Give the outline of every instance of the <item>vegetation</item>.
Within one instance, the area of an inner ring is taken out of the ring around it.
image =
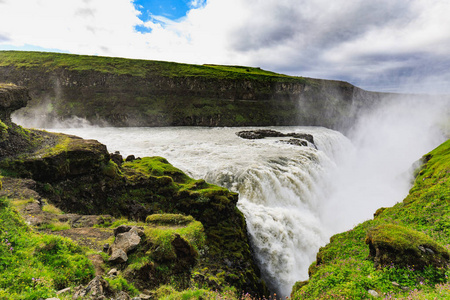
[[[59,53],[35,52],[9,51],[0,51],[0,66],[9,66],[13,65],[20,68],[44,68],[51,71],[61,68],[73,71],[96,71],[104,73],[120,75],[128,75],[142,77],[155,75],[169,77],[176,77],[197,76],[230,79],[243,79],[247,78],[263,80],[299,80],[300,78],[285,75],[263,70],[259,68],[236,66],[204,65],[195,65],[170,62],[130,59],[107,57],[65,54]]]
[[[373,298],[367,291],[371,290],[386,298],[413,299],[448,298],[450,286],[449,252],[450,248],[450,175],[450,139],[430,153],[424,156],[424,164],[420,169],[414,185],[406,199],[393,207],[378,210],[374,219],[365,222],[346,232],[332,236],[329,244],[319,250],[316,262],[310,266],[310,279],[305,282],[299,282],[294,286],[292,295],[293,299],[362,299]],[[369,246],[378,247],[378,252],[385,255],[378,258]],[[382,264],[388,260],[389,264]],[[429,254],[430,250],[435,254]],[[432,260],[438,258],[437,262]]]
[[[51,297],[58,290],[69,286],[73,286],[85,283],[93,276],[94,270],[91,262],[87,259],[85,251],[71,240],[61,237],[39,234],[30,229],[24,221],[12,207],[7,199],[0,197],[0,273],[0,299],[35,299]]]

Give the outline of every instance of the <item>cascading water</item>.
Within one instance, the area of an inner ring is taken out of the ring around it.
[[[320,246],[324,245],[332,234],[348,229],[371,216],[378,207],[392,205],[403,199],[409,188],[408,176],[402,176],[418,158],[444,140],[435,124],[447,124],[449,113],[448,101],[434,107],[428,102],[413,103],[397,101],[395,105],[385,106],[361,118],[351,135],[352,143],[339,132],[319,127],[271,127],[282,132],[299,132],[313,134],[317,148],[295,146],[279,142],[279,138],[268,138],[261,140],[245,140],[236,136],[235,132],[251,128],[195,128],[191,127],[157,128],[66,128],[54,130],[98,140],[108,146],[109,151],[119,151],[125,156],[131,154],[138,156],[163,156],[176,166],[195,178],[201,178],[240,193],[238,206],[245,215],[254,252],[264,277],[271,288],[283,297],[289,294],[295,281],[306,279],[308,268]]]
[[[338,132],[320,127],[272,127],[277,131],[309,133],[314,136],[316,146],[303,147],[280,142],[281,138],[268,138],[261,140],[246,140],[238,137],[235,132],[250,128],[197,128],[97,128],[55,129],[87,138],[94,138],[107,145],[110,151],[119,151],[125,156],[131,154],[138,156],[164,156],[174,165],[182,169],[195,178],[202,178],[208,181],[228,188],[241,194],[238,206],[246,218],[253,248],[264,278],[272,290],[283,296],[288,295],[295,281],[307,279],[307,269],[313,260],[319,247],[325,244],[330,234],[321,222],[321,210],[326,204],[330,185],[329,176],[336,167],[336,161],[339,155],[352,147],[348,139]]]

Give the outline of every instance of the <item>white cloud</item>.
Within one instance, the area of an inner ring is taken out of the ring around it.
[[[140,12],[135,8],[131,0],[92,0],[88,1],[70,0],[3,0],[0,4],[0,44],[20,46],[25,44],[83,54],[94,54],[164,60],[192,63],[240,64],[258,66],[275,71],[296,75],[346,80],[366,86],[377,86],[382,89],[381,85],[420,76],[418,74],[438,76],[432,72],[444,72],[442,78],[450,78],[450,71],[444,70],[437,65],[449,64],[448,50],[450,46],[450,2],[435,0],[382,0],[376,1],[354,0],[207,0],[192,0],[188,5],[192,8],[185,17],[175,21],[155,15],[145,23],[139,19]],[[137,25],[149,28],[151,32],[142,33],[135,30]]]

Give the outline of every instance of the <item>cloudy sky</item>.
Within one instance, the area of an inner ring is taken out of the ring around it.
[[[0,0],[0,50],[34,50],[171,61],[200,64],[209,63],[253,66],[290,75],[330,79],[344,80],[368,90],[407,92],[450,93],[450,1],[442,0],[202,0]]]

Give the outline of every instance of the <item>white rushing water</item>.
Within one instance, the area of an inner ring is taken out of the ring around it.
[[[245,215],[253,249],[264,278],[272,290],[283,296],[288,296],[295,281],[307,279],[307,271],[320,246],[324,246],[332,234],[346,230],[371,217],[378,207],[391,206],[405,197],[410,186],[410,171],[413,163],[444,140],[436,123],[448,120],[448,104],[444,110],[433,108],[426,103],[413,109],[410,103],[406,106],[400,103],[376,110],[363,118],[350,135],[352,142],[339,132],[319,127],[265,127],[286,133],[293,132],[313,134],[317,148],[296,146],[278,142],[282,138],[268,138],[261,140],[247,140],[239,138],[235,133],[249,128],[209,128],[187,127],[151,128],[104,128],[92,127],[51,129],[91,139],[96,139],[105,144],[110,152],[119,151],[125,157],[131,154],[138,156],[162,156],[194,178],[201,178],[240,193],[238,207]]]

